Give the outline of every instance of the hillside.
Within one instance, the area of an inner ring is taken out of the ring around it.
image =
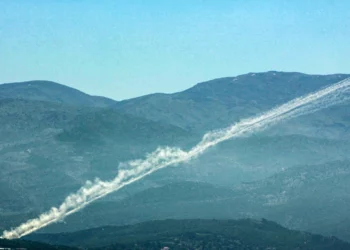
[[[70,87],[57,83],[49,81],[41,81],[37,80],[35,81],[27,81],[23,82],[11,83],[0,84],[0,99],[20,99],[42,101],[52,102],[57,103],[76,106],[106,107],[107,107],[117,102],[108,98],[88,95],[80,91]]]
[[[287,169],[302,165],[314,165],[337,161],[346,161],[350,159],[349,152],[350,148],[350,144],[349,140],[320,138],[294,134],[268,136],[261,134],[257,134],[249,137],[236,138],[222,143],[213,148],[199,158],[185,164],[165,169],[153,174],[150,178],[153,180],[162,180],[163,185],[172,180],[178,180],[199,181],[227,187],[232,187],[243,182],[254,181],[263,179]]]
[[[70,123],[69,129],[64,129],[58,136],[59,140],[67,142],[74,142],[90,144],[96,144],[105,139],[112,141],[116,144],[148,144],[152,143],[160,145],[174,145],[176,140],[181,138],[190,136],[190,132],[175,126],[151,121],[143,118],[139,118],[124,114],[112,109],[102,109],[100,110],[94,110],[77,115]]]
[[[115,176],[120,162],[137,158],[143,157],[145,153],[152,151],[161,145],[177,145],[186,146],[193,136],[188,132],[174,126],[155,122],[133,117],[114,110],[103,108],[68,106],[62,104],[42,101],[8,99],[0,101],[0,117],[3,122],[0,125],[0,182],[2,198],[0,200],[0,229],[4,229],[15,225],[47,209],[63,200],[66,195],[76,190],[88,180],[97,177],[108,180]]]
[[[300,73],[292,73],[271,71],[262,73],[251,73],[234,77],[220,78],[198,84],[191,88],[181,92],[172,94],[153,94],[119,102],[114,105],[120,111],[152,120],[165,122],[194,131],[205,131],[225,127],[234,122],[254,115],[295,98],[317,90],[321,88],[349,77],[350,75],[341,74],[331,75],[308,75]]]
[[[350,174],[350,161],[345,162],[335,162],[318,165],[309,165],[290,168],[263,180],[237,185],[232,189],[211,185],[206,183],[182,182],[167,184],[142,191],[122,200],[96,203],[73,215],[66,220],[66,224],[54,224],[45,230],[52,232],[69,231],[106,225],[122,225],[150,220],[173,219],[212,219],[259,218],[263,217],[277,222],[289,228],[309,231],[326,235],[334,235],[345,240],[350,240],[350,231],[348,225],[350,214],[347,209],[350,205],[348,201]]]
[[[247,250],[260,249],[327,249],[349,249],[350,244],[341,241],[333,237],[325,237],[303,232],[289,230],[273,222],[265,220],[246,220],[176,220],[154,221],[128,226],[120,227],[104,227],[91,229],[72,233],[52,234],[34,234],[26,238],[28,238],[56,244],[62,244],[80,247],[101,247],[97,249],[161,249],[166,246],[172,249],[243,249]]]

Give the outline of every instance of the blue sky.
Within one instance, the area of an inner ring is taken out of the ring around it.
[[[262,1],[244,0],[118,0],[109,1],[67,0],[0,0],[0,83],[38,79],[50,80],[74,87],[90,94],[101,95],[119,100],[156,92],[164,92],[168,93],[183,90],[199,82],[215,78],[269,70],[296,71],[321,74],[336,73],[349,73],[350,49],[350,0],[305,0],[301,1],[267,0]]]

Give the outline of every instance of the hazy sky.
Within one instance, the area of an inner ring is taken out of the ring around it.
[[[67,0],[0,0],[0,83],[39,79],[50,80],[74,87],[90,94],[107,96],[118,100],[156,92],[173,92],[185,89],[198,82],[220,77],[271,70],[298,71],[309,73],[350,73],[350,0],[304,0],[300,1],[266,0],[144,0],[113,0],[109,1]]]

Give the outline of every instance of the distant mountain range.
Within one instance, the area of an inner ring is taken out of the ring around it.
[[[104,97],[95,97],[57,83],[42,81],[0,84],[0,222],[0,230],[10,228],[59,204],[70,193],[76,190],[88,180],[98,177],[104,180],[112,179],[118,171],[118,163],[125,161],[140,158],[160,146],[179,146],[187,149],[199,141],[204,132],[226,126],[241,119],[260,113],[294,98],[342,80],[350,76],[345,74],[325,75],[312,75],[271,71],[217,79],[199,84],[182,92],[171,94],[155,94],[118,102]],[[225,142],[190,163],[164,169],[90,206],[60,223],[47,228],[46,232],[70,231],[109,224],[122,225],[154,219],[191,219],[261,217],[276,221],[287,227],[341,237],[350,241],[348,204],[350,131],[350,102],[345,103],[277,125],[262,133]]]

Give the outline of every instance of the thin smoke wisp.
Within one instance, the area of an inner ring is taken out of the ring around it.
[[[147,176],[156,171],[168,166],[186,162],[204,153],[207,149],[216,145],[219,143],[232,138],[251,134],[265,129],[278,123],[303,115],[308,114],[327,107],[341,103],[349,99],[348,92],[350,88],[350,77],[328,87],[304,96],[295,99],[260,115],[243,120],[227,128],[207,133],[200,142],[188,151],[171,147],[159,148],[142,159],[135,160],[123,163],[123,168],[120,168],[116,177],[110,181],[102,181],[97,178],[94,182],[89,181],[75,193],[69,195],[59,207],[53,207],[47,212],[40,215],[36,218],[30,220],[8,231],[4,231],[0,238],[13,239],[22,237],[60,220],[71,214],[75,213],[94,201],[103,197]]]

